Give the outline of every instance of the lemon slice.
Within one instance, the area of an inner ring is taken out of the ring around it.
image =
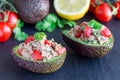
[[[57,14],[63,18],[67,19],[68,20],[77,20],[81,18],[85,15],[89,8],[90,2],[90,0],[54,0],[54,7],[57,13]]]

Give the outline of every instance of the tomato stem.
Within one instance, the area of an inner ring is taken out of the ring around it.
[[[109,0],[107,0],[108,3],[112,9],[112,14],[115,15],[117,14],[118,7],[116,8],[113,6]]]
[[[120,0],[114,0],[114,2],[118,2]]]
[[[4,14],[4,19],[0,21],[7,21],[8,19],[7,15],[5,11],[0,10],[0,12]],[[1,15],[1,17],[2,17],[2,16]]]
[[[17,11],[13,5],[9,2],[6,0],[2,0],[0,2],[3,4],[0,5],[0,9],[2,6],[5,10],[6,9],[6,5],[8,5],[12,11],[17,12]]]

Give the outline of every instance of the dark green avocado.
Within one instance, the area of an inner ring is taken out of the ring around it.
[[[58,70],[60,68],[61,68],[64,62],[66,57],[66,53],[60,55],[49,60],[45,61],[34,61],[28,60],[24,58],[17,53],[17,49],[18,47],[17,46],[13,48],[12,53],[13,54],[11,54],[15,62],[20,66],[30,71],[38,73],[42,73],[42,74],[54,72]]]
[[[49,0],[14,0],[14,2],[13,2],[20,15],[21,19],[25,22],[31,24],[36,23],[36,22],[41,20],[49,13],[49,9],[50,5],[49,4]]]
[[[68,30],[64,30],[63,32],[62,30],[62,35],[63,39],[68,46],[76,52],[74,53],[81,55],[89,57],[95,57],[96,58],[101,57],[107,54],[108,52],[109,54],[109,52],[112,48],[114,43],[114,39],[113,34],[110,39],[107,43],[103,45],[93,44],[89,44],[77,39],[78,38],[74,38],[72,37],[68,34]]]

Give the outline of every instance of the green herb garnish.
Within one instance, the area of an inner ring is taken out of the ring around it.
[[[35,29],[39,31],[43,31],[52,32],[54,30],[55,30],[56,27],[62,28],[66,27],[64,26],[67,25],[71,27],[73,27],[77,24],[73,21],[70,21],[62,19],[60,19],[54,14],[48,14],[44,19],[43,21],[40,21],[36,23],[35,28]]]
[[[14,37],[16,40],[21,41],[25,40],[28,36],[26,33],[21,30],[21,29],[24,25],[24,23],[20,20],[18,20],[16,27],[13,29]]]
[[[43,32],[37,32],[34,34],[34,38],[37,40],[41,40],[46,37],[46,34]]]
[[[102,28],[102,24],[101,24],[95,20],[94,19],[92,20],[88,23],[89,26],[95,29],[101,29]]]

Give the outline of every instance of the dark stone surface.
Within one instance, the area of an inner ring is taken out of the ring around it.
[[[65,62],[62,68],[59,70],[53,73],[44,75],[31,72],[20,67],[15,63],[10,54],[11,54],[12,48],[20,43],[13,39],[15,38],[12,35],[11,37],[8,41],[4,43],[0,43],[0,80],[120,80],[120,20],[118,20],[115,18],[113,18],[112,21],[111,21],[107,23],[102,23],[105,25],[110,29],[113,34],[115,40],[113,48],[108,55],[105,56],[101,58],[96,59],[92,58],[90,58],[74,55],[74,51],[69,48],[63,41],[61,36],[61,32],[63,29],[57,29],[53,32],[51,33],[47,33],[48,37],[48,39],[54,38],[57,42],[62,44],[62,45],[66,46],[67,50],[67,57]],[[23,31],[24,31],[29,34],[33,34],[37,31],[34,29],[34,25],[25,25],[23,29]],[[87,13],[85,17],[78,21],[77,22],[79,23],[83,21],[88,21],[94,18],[93,14]],[[64,29],[68,29],[66,28],[68,27],[64,28]]]

